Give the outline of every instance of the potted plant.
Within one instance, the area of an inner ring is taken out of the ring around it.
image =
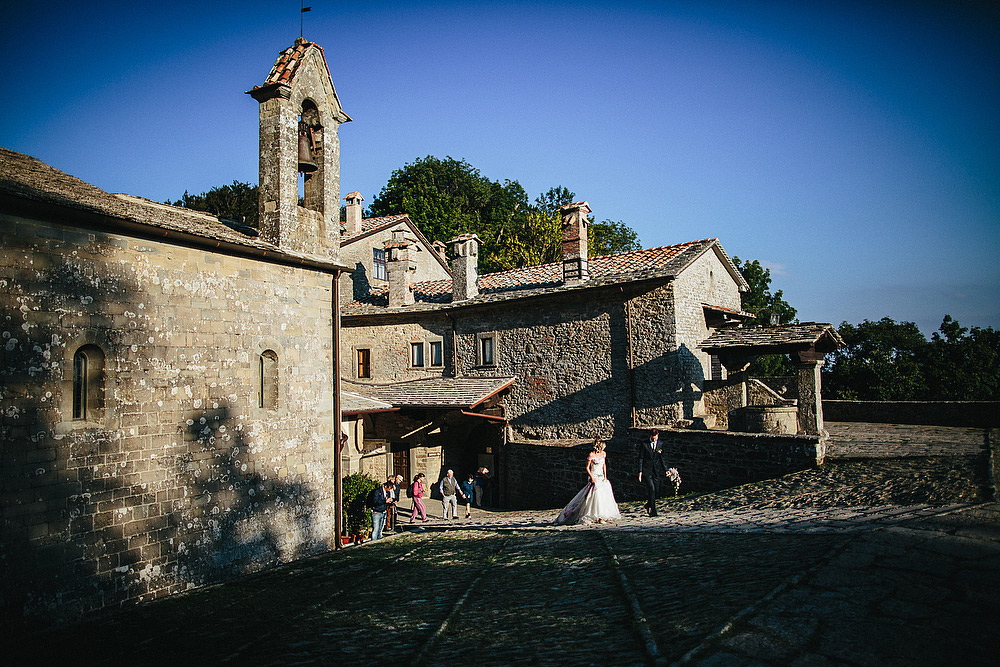
[[[378,487],[379,483],[376,479],[364,473],[355,473],[344,478],[342,482],[343,510],[343,523],[347,528],[347,532],[351,537],[353,541],[359,541],[362,536],[370,533],[372,526],[370,509],[367,504],[367,499],[372,490]]]

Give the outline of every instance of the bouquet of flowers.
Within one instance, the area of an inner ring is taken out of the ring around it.
[[[678,492],[680,486],[682,482],[679,472],[676,468],[671,468],[666,471],[666,476],[667,480],[673,484],[674,488],[674,495],[676,496]]]

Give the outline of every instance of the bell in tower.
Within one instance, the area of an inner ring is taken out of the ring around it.
[[[305,121],[300,121],[298,128],[299,139],[298,142],[298,171],[302,173],[309,173],[317,171],[318,167],[313,158],[314,143],[312,129]]]
[[[247,92],[260,104],[260,170],[259,193],[260,231],[262,239],[283,249],[333,259],[339,256],[340,239],[339,202],[339,125],[351,120],[342,109],[333,84],[322,47],[299,37],[291,47],[282,51],[264,83]]]

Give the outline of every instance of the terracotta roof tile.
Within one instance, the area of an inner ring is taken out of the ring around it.
[[[580,286],[582,288],[620,282],[624,279],[643,279],[676,274],[701,253],[717,243],[717,239],[705,239],[686,243],[589,258],[589,264],[591,279]],[[524,296],[563,287],[561,262],[480,275],[478,279],[480,296],[465,303],[495,300],[503,295]],[[416,304],[442,304],[451,302],[452,283],[449,279],[414,283],[413,288]],[[379,311],[387,305],[387,285],[374,288],[371,295],[347,305],[344,314],[366,314]]]

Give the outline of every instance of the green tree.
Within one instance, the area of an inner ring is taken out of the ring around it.
[[[253,228],[258,228],[258,186],[235,180],[231,185],[216,187],[197,195],[192,195],[185,191],[181,199],[166,203],[195,210],[208,212],[219,217],[241,222]]]
[[[934,332],[926,349],[926,355],[923,365],[928,391],[927,397],[939,400],[1000,400],[1000,332],[990,327],[985,328],[973,327],[969,329],[963,327],[949,315],[945,315],[938,332]]]
[[[373,215],[387,215],[406,213],[429,239],[445,241],[461,233],[477,233],[481,238],[480,267],[483,272],[495,271],[499,267],[496,257],[498,248],[512,229],[523,224],[529,208],[528,196],[517,181],[506,180],[502,183],[490,180],[467,162],[449,157],[444,159],[428,156],[416,160],[393,172],[388,182],[373,200],[370,209]]]
[[[734,263],[748,284],[748,291],[741,294],[741,305],[743,310],[755,314],[747,325],[754,326],[766,326],[772,323],[785,324],[796,322],[797,311],[783,298],[783,291],[779,290],[772,293],[770,287],[772,281],[770,270],[762,266],[759,260],[743,261],[734,256]],[[750,369],[751,376],[769,377],[793,374],[795,369],[788,355],[763,355],[754,361]]]
[[[867,319],[855,326],[843,321],[838,330],[845,342],[844,346],[828,355],[823,381],[827,396],[835,398],[853,400],[913,400],[927,397],[929,393],[923,365],[927,352],[928,342],[914,322],[898,322],[886,317],[874,322]]]
[[[598,256],[642,249],[637,233],[622,222],[618,221],[605,220],[598,223],[590,223],[588,231],[588,251],[590,256]]]

